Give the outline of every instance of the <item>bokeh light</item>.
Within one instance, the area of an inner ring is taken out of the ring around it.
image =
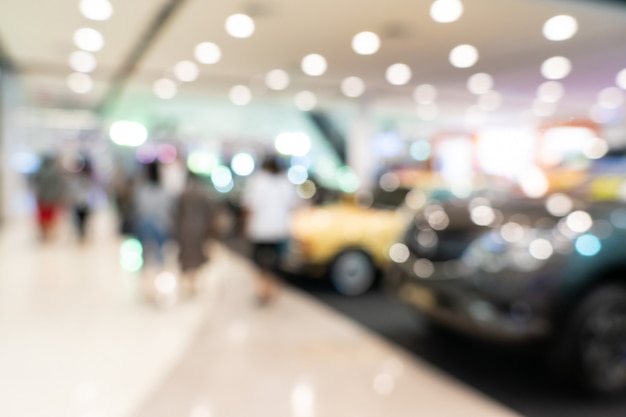
[[[455,67],[460,68],[468,68],[474,66],[477,62],[479,58],[479,54],[477,49],[471,45],[463,44],[465,45],[460,45],[452,49],[449,56],[450,63]]]
[[[221,48],[217,44],[210,42],[202,42],[195,47],[194,52],[195,57],[197,61],[203,64],[214,64],[220,61],[222,54]]]
[[[419,104],[429,104],[433,103],[436,99],[438,95],[437,88],[430,84],[421,84],[414,89],[413,97],[415,101]]]
[[[327,68],[327,61],[322,55],[318,54],[309,54],[302,59],[301,64],[301,68],[304,73],[310,76],[321,76],[326,72]]]
[[[486,73],[477,73],[471,76],[470,76],[467,82],[467,87],[470,92],[477,95],[484,94],[491,90],[494,84],[493,77]]]
[[[199,68],[194,62],[185,60],[177,63],[174,68],[174,74],[179,81],[186,82],[193,82],[198,78],[199,74]]]
[[[449,23],[457,21],[462,15],[464,10],[463,3],[459,0],[437,0],[432,3],[430,10],[430,15],[433,20],[440,23]]]
[[[109,133],[111,140],[116,144],[122,146],[136,147],[142,145],[147,140],[148,134],[147,130],[143,124],[137,122],[127,121],[117,121],[111,127]]]
[[[121,244],[120,249],[120,264],[123,269],[130,272],[135,272],[141,269],[143,265],[143,248],[141,244],[137,239],[132,238],[126,240]]]
[[[305,183],[308,179],[308,174],[307,170],[304,166],[300,165],[295,165],[290,167],[287,173],[288,178],[290,182],[296,185],[300,185]]]
[[[337,169],[336,175],[339,187],[341,191],[348,193],[354,193],[359,189],[360,185],[360,181],[358,177],[350,167],[344,166]]]
[[[297,93],[294,99],[294,102],[297,108],[302,111],[311,111],[316,107],[317,103],[317,96],[313,92],[305,90]]]
[[[602,244],[600,240],[597,236],[590,234],[585,234],[580,236],[576,239],[575,246],[577,252],[582,255],[589,257],[594,256],[598,254],[602,248]]]
[[[97,65],[96,59],[91,53],[83,51],[76,51],[71,53],[69,57],[69,64],[72,69],[77,72],[82,72],[86,73],[93,72]]]
[[[195,150],[190,153],[187,158],[187,165],[190,170],[194,173],[200,175],[210,175],[217,166],[219,166],[219,159],[214,153],[204,150],[198,149],[200,150]]]
[[[418,161],[425,161],[429,159],[431,155],[431,146],[429,142],[425,140],[418,140],[412,144],[410,150],[410,154],[412,158]]]
[[[104,46],[104,39],[101,33],[94,29],[90,28],[82,28],[75,31],[73,39],[76,46],[80,49],[90,52],[96,52],[101,50]]]
[[[276,137],[275,142],[275,148],[279,153],[284,155],[301,156],[308,154],[311,148],[311,142],[309,136],[303,132],[283,132]]]
[[[624,90],[626,90],[626,68],[622,70],[616,75],[615,81],[617,86]]]
[[[374,54],[379,50],[380,46],[380,37],[375,33],[366,31],[357,34],[353,37],[352,42],[352,47],[354,51],[358,54],[363,55],[370,55]]]
[[[427,121],[431,121],[437,118],[439,114],[439,107],[434,103],[429,103],[425,104],[421,104],[417,106],[416,113],[417,117],[422,120]]]
[[[603,107],[607,109],[616,109],[624,104],[624,92],[620,88],[614,87],[609,87],[600,91],[598,95],[598,104]]]
[[[355,98],[360,96],[364,93],[365,89],[365,84],[363,80],[358,77],[353,76],[347,78],[342,81],[341,86],[341,90],[344,95],[348,97]]]
[[[80,3],[79,8],[83,16],[91,20],[100,21],[105,21],[111,18],[113,14],[113,7],[109,0],[81,0]]]
[[[290,78],[286,71],[279,69],[275,69],[268,72],[265,77],[265,82],[268,88],[275,90],[284,90],[289,86],[290,82]]]
[[[250,103],[252,99],[252,94],[250,90],[247,86],[242,85],[238,85],[231,88],[229,92],[229,98],[233,104],[240,106],[244,106]]]
[[[563,41],[571,38],[578,32],[578,22],[574,17],[567,15],[558,15],[560,16],[555,16],[546,21],[543,27],[543,34],[546,39],[553,41]]]
[[[554,103],[559,101],[564,97],[565,90],[563,86],[560,82],[554,81],[546,81],[540,85],[537,91],[537,97],[542,101],[550,103]]]
[[[169,79],[164,78],[156,81],[153,86],[153,92],[158,98],[166,100],[175,97],[177,93],[177,87],[176,83]]]
[[[225,28],[228,34],[233,37],[238,38],[248,38],[254,33],[255,29],[255,24],[253,20],[250,16],[243,14],[235,14],[227,17],[225,24]]]
[[[566,78],[570,73],[572,69],[572,65],[570,60],[568,58],[560,56],[557,56],[546,59],[542,64],[541,69],[541,74],[546,78],[552,80],[560,80]]]
[[[412,72],[411,68],[407,65],[402,63],[397,63],[392,65],[387,68],[385,76],[387,81],[391,84],[397,86],[405,85],[411,80],[412,76]]]
[[[502,104],[503,100],[502,95],[498,92],[494,90],[485,93],[480,96],[478,100],[478,106],[481,110],[486,111],[494,111],[498,109]]]
[[[93,87],[93,80],[88,74],[77,72],[69,75],[67,79],[67,84],[70,90],[78,94],[84,94],[92,91]]]
[[[242,176],[248,176],[254,171],[255,167],[255,162],[253,157],[248,153],[242,152],[236,154],[232,159],[231,164],[231,168],[233,172],[237,175]]]

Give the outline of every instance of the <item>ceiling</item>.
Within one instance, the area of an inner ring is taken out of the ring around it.
[[[181,60],[193,60],[193,49],[199,42],[210,41],[220,45],[223,58],[215,65],[202,65],[198,81],[181,85],[177,96],[170,103],[190,97],[227,98],[228,90],[236,84],[248,85],[274,68],[289,72],[291,83],[285,91],[265,93],[254,100],[290,100],[300,90],[314,90],[322,103],[356,101],[342,96],[339,87],[342,79],[349,76],[360,76],[366,83],[365,101],[383,106],[416,106],[412,100],[413,88],[427,82],[438,87],[441,106],[447,113],[461,112],[477,100],[465,87],[467,77],[479,71],[493,75],[496,89],[505,97],[503,110],[518,111],[531,106],[539,85],[545,80],[540,73],[541,62],[554,55],[567,56],[572,62],[574,71],[563,81],[568,95],[561,105],[563,114],[582,115],[593,104],[599,91],[614,84],[616,74],[626,66],[626,7],[602,2],[530,0],[464,0],[464,15],[454,23],[436,23],[429,16],[430,0],[319,0],[315,1],[293,0],[184,0],[153,39],[144,39],[145,33],[165,6],[176,0],[112,0],[114,16],[106,22],[89,21],[78,12],[78,0],[1,0],[3,11],[0,15],[0,40],[5,53],[17,68],[32,102],[46,105],[91,108],[116,98],[112,93],[116,87],[123,87],[124,96],[138,94],[159,101],[151,92],[153,83],[159,78],[171,76],[173,66]],[[93,27],[104,35],[106,46],[95,54],[99,65],[93,74],[95,89],[87,94],[75,94],[68,89],[65,80],[71,72],[67,62],[69,54],[76,49],[72,40],[73,31],[82,27]],[[541,33],[546,20],[558,14],[570,14],[578,20],[579,31],[572,39],[560,42],[547,41]],[[249,39],[237,39],[229,36],[224,29],[224,20],[233,13],[247,13],[255,19],[256,31]],[[473,68],[459,69],[449,64],[448,55],[453,46],[467,43],[477,47],[481,57]],[[379,33],[383,45],[375,55],[361,56],[351,50],[351,39],[356,33],[367,30]],[[328,59],[328,71],[321,77],[306,76],[300,69],[300,59],[310,53],[320,53]],[[399,62],[408,64],[414,73],[411,81],[405,86],[392,86],[385,79],[386,67]],[[122,70],[142,39],[150,43],[128,76]]]

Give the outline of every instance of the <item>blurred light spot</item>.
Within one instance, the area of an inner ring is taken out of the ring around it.
[[[413,270],[416,275],[421,278],[427,278],[431,277],[434,272],[434,264],[429,260],[424,258],[416,261],[413,266]]]
[[[427,219],[428,222],[431,227],[436,230],[442,230],[446,229],[449,225],[450,221],[448,215],[442,210],[437,210],[430,214]]]
[[[418,140],[411,145],[410,152],[412,158],[418,161],[425,161],[429,159],[431,155],[431,146],[429,142],[425,140]]]
[[[576,251],[581,255],[590,257],[598,254],[602,248],[601,240],[596,236],[591,234],[585,234],[577,238],[575,244]]]
[[[552,256],[553,252],[554,252],[552,244],[548,240],[544,239],[536,239],[530,243],[529,247],[529,251],[531,255],[535,258],[539,260],[545,260]]]
[[[153,86],[153,91],[156,96],[161,99],[170,99],[174,97],[177,93],[177,85],[171,80],[163,78],[156,81]]]
[[[308,178],[308,174],[307,169],[303,166],[299,165],[295,165],[288,169],[287,175],[290,182],[296,185],[300,185],[305,183]]]
[[[291,401],[293,416],[296,417],[315,417],[315,403],[314,392],[311,386],[305,383],[298,383],[293,389],[291,395]]]
[[[145,145],[138,147],[135,152],[135,156],[138,161],[143,164],[153,163],[157,158],[158,154],[158,149],[156,146],[149,144],[145,144]]]
[[[560,56],[555,56],[544,61],[541,67],[541,74],[546,78],[552,80],[560,80],[566,78],[570,73],[572,69],[571,61],[567,58]]]
[[[178,154],[176,147],[170,144],[163,144],[158,146],[157,151],[158,160],[164,164],[170,164],[177,160]]]
[[[136,147],[142,145],[147,139],[148,133],[144,125],[138,122],[126,121],[118,121],[111,126],[109,134],[112,141],[116,144],[122,146]]]
[[[520,242],[524,237],[525,231],[523,227],[519,224],[514,222],[508,222],[501,227],[500,232],[501,235],[504,240],[510,243]]]
[[[283,132],[276,137],[274,144],[277,151],[284,155],[303,156],[309,153],[311,146],[311,142],[309,136],[303,132]]]
[[[384,191],[388,192],[392,192],[396,190],[400,187],[400,178],[394,172],[389,172],[382,175],[379,181],[379,185]]]
[[[614,112],[611,110],[596,104],[590,108],[589,115],[590,119],[595,122],[599,124],[604,124],[610,122],[614,115]]]
[[[503,100],[502,96],[499,92],[495,91],[488,91],[480,96],[478,99],[478,105],[481,110],[486,111],[494,111],[498,109],[501,105]]]
[[[211,176],[211,180],[215,187],[220,189],[227,188],[231,184],[233,179],[231,171],[228,167],[222,166],[218,166],[212,171]]]
[[[242,152],[243,153],[238,153],[232,158],[231,165],[232,170],[236,175],[243,176],[248,176],[254,171],[255,167],[255,163],[254,158],[250,154]]]
[[[229,93],[229,97],[232,103],[239,106],[244,106],[250,103],[252,99],[252,94],[250,90],[247,86],[241,85],[236,85],[230,89]]]
[[[617,75],[615,81],[618,87],[619,87],[624,90],[626,90],[626,69],[622,69]]]
[[[464,10],[463,3],[459,0],[437,0],[430,6],[430,15],[433,20],[440,23],[449,23],[457,21],[462,15]]]
[[[397,263],[402,263],[408,260],[410,255],[409,250],[407,246],[401,243],[396,243],[391,246],[389,250],[389,255],[391,260]]]
[[[123,269],[130,272],[135,272],[140,270],[143,265],[143,249],[141,243],[136,239],[133,238],[125,240],[121,245],[120,248],[120,264]]]
[[[457,180],[452,183],[450,187],[450,190],[454,196],[460,199],[464,199],[470,196],[473,190],[473,187],[470,181]]]
[[[614,229],[610,221],[600,219],[594,221],[594,225],[590,231],[592,233],[600,239],[604,239],[609,238],[612,234]]]
[[[489,206],[485,205],[481,205],[471,209],[470,216],[472,221],[476,224],[482,226],[487,226],[491,224],[495,219],[495,215],[494,210]]]
[[[412,73],[411,69],[408,65],[401,63],[397,63],[388,67],[386,71],[386,80],[391,84],[397,86],[405,85],[410,81],[412,77]]]
[[[555,16],[546,21],[543,27],[543,34],[546,39],[553,41],[563,41],[571,38],[578,32],[578,25],[577,21],[574,17],[567,15],[558,15],[560,16]]]
[[[609,87],[602,90],[598,95],[598,104],[603,107],[609,109],[615,109],[623,105],[624,101],[624,92],[620,89],[616,87]]]
[[[425,121],[431,121],[437,118],[439,114],[439,110],[438,106],[434,103],[427,104],[422,104],[418,105],[416,112],[417,117]]]
[[[414,188],[407,195],[405,199],[406,203],[408,207],[414,210],[418,210],[422,208],[426,203],[428,198],[424,192],[418,189]]]
[[[555,103],[562,99],[565,92],[565,88],[560,82],[556,81],[547,81],[541,84],[537,90],[537,95],[538,99],[547,103]]]
[[[350,167],[345,166],[338,169],[336,174],[339,187],[343,192],[350,193],[356,192],[360,186],[360,181],[358,177]]]
[[[474,46],[465,44],[464,45],[460,45],[452,49],[449,56],[450,63],[455,67],[460,68],[468,68],[474,66],[477,62],[479,58],[478,50]]]
[[[470,76],[467,82],[467,88],[471,93],[479,95],[484,94],[492,89],[494,82],[492,76],[486,73],[477,73],[471,76]]]
[[[246,321],[242,320],[236,320],[229,324],[227,328],[227,332],[226,336],[229,343],[237,345],[243,344],[248,338],[249,334],[249,327]]]
[[[195,47],[194,52],[195,57],[197,61],[203,64],[214,64],[220,61],[222,54],[221,48],[217,44],[210,42],[202,42]]]
[[[375,33],[366,31],[357,34],[353,37],[352,42],[352,47],[354,51],[358,54],[363,55],[370,55],[374,54],[379,50],[380,46],[380,37]]]
[[[169,272],[161,272],[156,277],[154,283],[156,291],[160,294],[165,295],[171,295],[175,293],[177,286],[177,281],[176,276]]]
[[[404,364],[399,358],[392,357],[385,359],[383,366],[383,370],[390,375],[395,378],[399,378],[404,372]]]
[[[317,188],[314,182],[310,180],[307,180],[301,185],[297,187],[297,193],[300,198],[306,199],[310,199],[314,197],[317,191]]]
[[[433,85],[429,84],[424,84],[417,86],[414,90],[413,97],[415,101],[419,104],[428,104],[433,103],[436,99],[438,94],[437,90]]]
[[[371,191],[365,190],[361,190],[356,193],[355,199],[358,206],[363,208],[367,208],[371,207],[374,201],[373,195]]]
[[[295,95],[295,104],[298,109],[302,111],[311,111],[316,107],[317,103],[317,97],[313,92],[309,91],[302,91]]]
[[[586,140],[584,145],[583,152],[585,156],[591,159],[599,159],[603,157],[607,154],[609,150],[609,146],[606,140],[599,138],[591,138]]]
[[[267,87],[273,90],[283,90],[287,88],[290,83],[290,79],[288,74],[284,70],[278,69],[269,71],[266,75],[265,80]]]
[[[198,78],[199,74],[199,68],[194,62],[185,60],[177,63],[174,68],[174,74],[176,78],[183,82],[193,82]]]
[[[91,53],[83,51],[76,51],[71,53],[69,59],[69,64],[71,68],[75,71],[79,72],[88,73],[94,71],[97,65],[95,57]]]
[[[373,385],[374,391],[380,395],[386,396],[389,395],[393,392],[395,388],[395,384],[394,380],[392,376],[386,373],[380,373],[374,378]]]
[[[549,188],[548,179],[542,170],[537,167],[533,167],[522,172],[518,179],[518,180],[523,191],[529,198],[539,198],[545,195]]]
[[[84,94],[92,91],[93,87],[93,80],[88,74],[77,72],[69,75],[67,79],[67,84],[71,91],[78,94]]]
[[[364,93],[365,89],[365,83],[361,78],[352,76],[344,79],[341,84],[341,91],[345,96],[354,98],[360,96]]]
[[[617,209],[611,212],[610,216],[610,220],[612,224],[616,227],[620,229],[626,229],[626,209],[621,208],[623,209]]]
[[[321,55],[317,54],[309,54],[302,59],[301,64],[301,68],[304,73],[310,76],[321,76],[326,72],[327,68],[327,62],[325,58]]]
[[[207,151],[203,150],[195,150],[190,153],[187,159],[187,166],[193,173],[201,175],[210,175],[215,168],[219,165],[219,160],[216,155]]]
[[[17,152],[11,155],[11,165],[15,171],[24,174],[31,174],[36,172],[39,168],[41,164],[40,158],[35,154],[28,152]]]
[[[583,233],[589,230],[593,225],[593,220],[587,212],[579,210],[572,213],[567,216],[566,221],[568,228],[574,232],[579,233]]]
[[[542,117],[549,117],[553,115],[556,111],[556,104],[553,102],[546,102],[538,99],[533,102],[532,108],[532,112],[535,116]]]
[[[83,16],[91,20],[100,21],[104,21],[110,19],[113,13],[113,7],[111,3],[107,0],[81,0],[79,8]]]
[[[489,322],[493,320],[496,316],[495,307],[494,309],[493,305],[485,301],[475,301],[470,303],[469,308],[469,312],[472,317],[477,320],[484,322]]]
[[[233,37],[238,38],[248,38],[254,33],[255,29],[255,24],[253,20],[250,16],[243,14],[235,14],[227,17],[225,24],[225,28],[228,34]]]
[[[426,230],[421,230],[417,235],[416,239],[418,243],[421,247],[428,248],[433,248],[437,246],[438,242],[438,236],[436,232],[432,230],[428,229]]]
[[[94,29],[90,28],[82,28],[75,31],[73,39],[76,46],[80,49],[90,52],[96,52],[101,50],[104,46],[104,39],[101,33]]]
[[[549,213],[554,216],[561,217],[565,216],[570,213],[574,205],[572,200],[567,195],[561,194],[554,194],[547,199],[546,203],[546,207]]]

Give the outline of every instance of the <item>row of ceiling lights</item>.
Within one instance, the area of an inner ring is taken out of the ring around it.
[[[92,77],[88,74],[93,72],[97,66],[97,61],[93,53],[100,51],[105,46],[105,41],[103,35],[95,29],[87,27],[83,27],[75,31],[73,39],[75,45],[78,49],[70,54],[69,59],[69,66],[74,72],[69,75],[67,79],[67,83],[70,90],[78,94],[84,94],[90,92],[94,85]],[[113,14],[113,7],[109,0],[81,0],[79,4],[79,9],[82,15],[86,18],[95,21],[105,21],[111,18]]]

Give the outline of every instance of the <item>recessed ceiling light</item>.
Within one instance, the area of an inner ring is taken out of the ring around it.
[[[623,69],[617,74],[616,79],[616,84],[621,88],[625,90],[626,90],[626,69]]]
[[[158,80],[154,83],[153,90],[156,96],[162,99],[171,99],[176,95],[177,91],[177,85],[172,80],[163,78]]]
[[[270,71],[266,74],[265,78],[265,82],[268,88],[275,90],[282,90],[286,89],[289,85],[290,81],[289,75],[284,70],[277,69]]]
[[[192,82],[196,80],[199,75],[199,71],[198,66],[194,63],[190,61],[181,61],[175,65],[174,70],[174,74],[176,78],[183,82]]]
[[[104,21],[110,19],[113,13],[113,7],[111,3],[107,0],[81,0],[79,8],[84,17],[93,20],[100,21]]]
[[[433,20],[440,23],[448,23],[456,21],[462,16],[464,10],[463,3],[459,0],[436,0],[431,6],[430,11],[430,15]]]
[[[236,105],[243,106],[249,104],[252,98],[252,94],[250,90],[247,86],[242,85],[238,85],[231,88],[229,92],[229,97],[232,103]]]
[[[494,84],[493,79],[489,74],[485,73],[478,73],[469,77],[467,85],[468,90],[473,93],[478,95],[483,94],[491,90]]]
[[[478,50],[474,46],[470,45],[459,45],[453,49],[450,53],[449,58],[452,65],[458,68],[468,68],[474,66],[477,62],[479,57]]]
[[[572,38],[576,33],[578,29],[578,25],[577,21],[574,17],[567,15],[558,15],[560,16],[555,16],[545,22],[543,29],[543,33],[546,39],[553,41],[563,41]]]
[[[235,14],[228,17],[226,21],[225,26],[227,33],[233,37],[238,38],[248,38],[254,33],[255,29],[255,24],[253,20],[250,16],[243,14]]]
[[[353,76],[347,78],[342,81],[341,85],[341,89],[342,93],[348,97],[356,98],[360,96],[364,93],[365,89],[365,84],[363,80],[358,77]]]
[[[427,84],[422,84],[415,88],[413,96],[415,101],[420,104],[428,104],[434,102],[436,99],[438,94],[437,90],[433,85]]]
[[[81,28],[76,31],[73,38],[76,46],[80,49],[91,52],[95,52],[99,51],[103,48],[104,44],[104,39],[101,33],[94,29],[90,28]]]
[[[380,40],[379,36],[375,33],[366,31],[367,32],[362,32],[354,36],[352,42],[352,47],[354,51],[358,54],[363,55],[370,55],[374,54],[379,50],[380,46]]]
[[[90,92],[93,88],[93,80],[89,75],[79,72],[72,74],[68,76],[67,83],[70,90],[76,93],[80,94],[84,94]]]
[[[69,65],[74,71],[87,73],[95,70],[97,64],[95,57],[91,54],[87,52],[83,51],[75,51],[70,55],[69,60]]]
[[[304,73],[311,76],[321,76],[326,72],[327,68],[327,62],[325,58],[321,55],[317,54],[309,54],[302,59],[301,63],[301,67]]]
[[[558,102],[564,96],[565,90],[563,86],[560,82],[554,81],[546,81],[540,85],[537,91],[537,95],[539,99],[545,102],[552,103]]]
[[[567,58],[560,56],[555,56],[544,61],[541,67],[541,72],[544,77],[551,80],[559,80],[567,77],[570,73],[572,69],[571,61]]]
[[[302,111],[311,111],[316,107],[317,103],[317,97],[313,92],[309,91],[302,91],[295,95],[294,101],[297,108]]]
[[[203,64],[214,64],[220,61],[222,54],[220,47],[214,43],[210,42],[204,42],[199,44],[195,48],[194,53],[197,61]]]
[[[393,85],[399,86],[407,84],[412,78],[412,73],[411,68],[407,65],[402,63],[394,64],[387,68],[386,73],[386,78],[389,83]]]

